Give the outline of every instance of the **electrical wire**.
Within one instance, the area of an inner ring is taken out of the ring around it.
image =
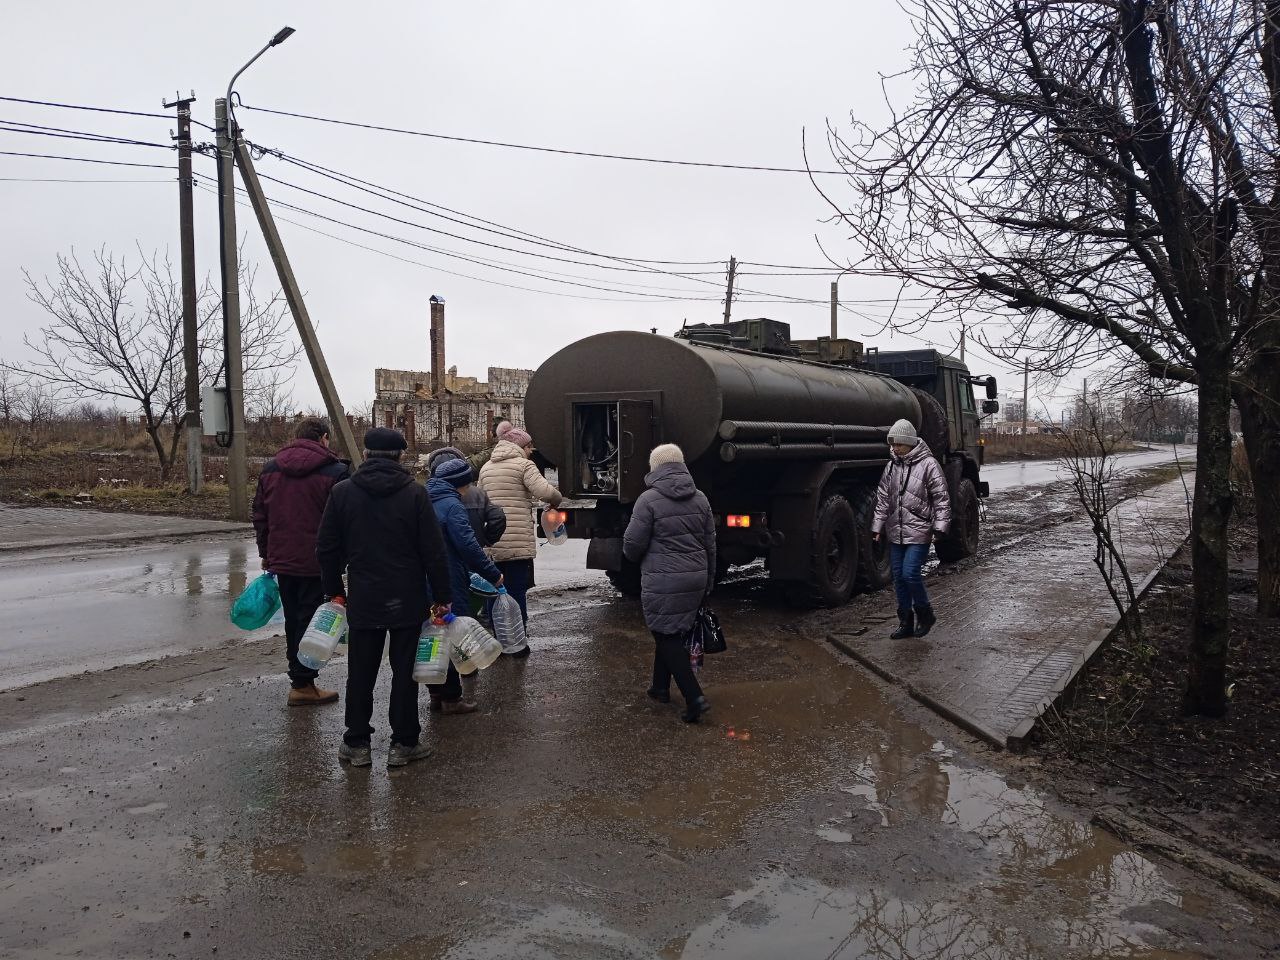
[[[169,170],[175,170],[175,167],[170,165],[134,162],[116,161],[85,157],[46,154],[42,153],[10,151],[0,150],[0,155],[34,158],[51,159],[119,166],[136,167]]]
[[[67,109],[132,116],[173,120],[175,115],[164,113],[155,113],[87,105],[29,99],[4,96],[0,96],[0,101]],[[212,131],[216,128],[191,117],[191,122]]]
[[[174,179],[104,179],[82,178],[39,178],[17,177],[0,177],[0,182],[43,183],[84,183],[99,184],[122,183],[164,183],[169,184],[173,183]]]
[[[69,139],[103,143],[169,149],[176,149],[172,144],[113,137],[85,131],[74,131],[56,132],[59,128],[42,127],[26,124],[15,124],[11,121],[0,120],[0,131],[51,137],[59,139]]]
[[[355,128],[457,142],[552,154],[688,167],[763,172],[848,176],[844,170],[812,170],[803,168],[697,161],[616,154],[540,146],[450,135],[338,119],[251,105],[240,102],[238,108],[258,112]]]

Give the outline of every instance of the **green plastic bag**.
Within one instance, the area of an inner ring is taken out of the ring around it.
[[[235,625],[244,630],[254,630],[265,626],[272,618],[281,605],[279,589],[275,577],[268,573],[264,573],[251,581],[232,606],[230,618]]]

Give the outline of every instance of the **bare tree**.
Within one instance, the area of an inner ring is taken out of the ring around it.
[[[182,311],[180,285],[168,258],[153,254],[149,259],[140,252],[136,267],[101,248],[94,253],[93,265],[86,269],[74,252],[58,256],[56,276],[39,281],[25,271],[29,299],[52,318],[37,338],[24,340],[36,358],[28,364],[3,364],[8,370],[31,378],[72,399],[92,397],[138,407],[165,480],[171,473],[180,441],[180,425],[185,412]],[[282,293],[263,299],[255,291],[256,267],[242,264],[242,319],[246,393],[251,393],[259,382],[292,365],[302,348],[287,336],[290,329]],[[221,359],[221,303],[215,287],[206,279],[199,292],[197,322],[201,383],[213,380],[215,359]]]
[[[1192,544],[1195,600],[1185,712],[1209,715],[1224,713],[1228,638],[1227,525],[1231,511],[1229,410],[1233,395],[1241,407],[1257,485],[1274,491],[1270,504],[1259,504],[1260,541],[1268,542],[1260,591],[1280,602],[1280,81],[1280,0],[914,0],[908,9],[918,31],[909,77],[919,83],[919,94],[878,132],[855,122],[852,137],[830,130],[833,149],[853,178],[856,199],[850,211],[833,202],[874,266],[938,293],[937,307],[912,322],[983,308],[1003,330],[985,329],[985,341],[999,354],[1031,353],[1040,369],[1057,373],[1123,347],[1159,375],[1195,384],[1198,392],[1197,473]]]

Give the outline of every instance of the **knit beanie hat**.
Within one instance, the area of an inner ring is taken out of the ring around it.
[[[459,489],[473,482],[473,475],[471,467],[464,459],[445,459],[437,464],[432,473],[435,478],[449,483]]]
[[[429,474],[434,474],[435,467],[444,460],[459,459],[465,459],[463,454],[457,447],[443,447],[431,452],[428,456],[427,461],[427,470]]]
[[[650,470],[656,470],[659,466],[669,463],[684,463],[684,456],[680,447],[669,443],[657,446],[651,452],[649,458]]]
[[[898,419],[888,431],[887,439],[890,444],[897,443],[914,446],[918,439],[917,430],[907,419]]]
[[[517,446],[522,448],[532,442],[530,435],[525,431],[517,427],[513,426],[500,435],[500,439],[513,443]]]
[[[509,420],[502,420],[495,426],[494,435],[497,439],[503,439],[505,436],[514,426]]]
[[[387,452],[402,451],[406,449],[407,445],[405,438],[399,431],[390,428],[378,427],[369,430],[365,435],[363,445],[365,450],[372,451]]]

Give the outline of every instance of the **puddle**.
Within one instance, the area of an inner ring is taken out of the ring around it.
[[[854,839],[853,833],[830,826],[815,829],[815,834],[821,839],[831,843],[852,843]]]

